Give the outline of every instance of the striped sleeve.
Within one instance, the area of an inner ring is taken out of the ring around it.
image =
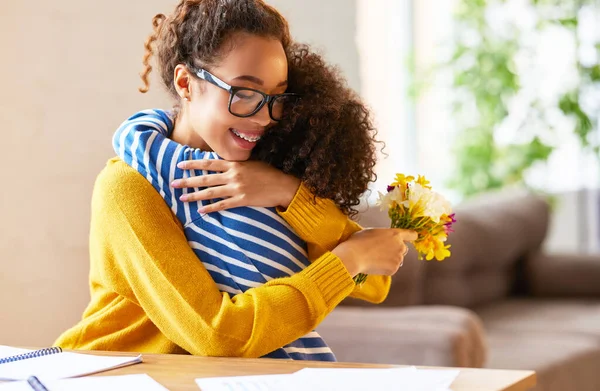
[[[187,189],[174,189],[169,185],[173,180],[193,176],[204,175],[211,172],[196,170],[181,170],[176,166],[181,161],[197,159],[220,159],[214,152],[207,152],[181,145],[169,139],[168,135],[173,127],[173,120],[167,112],[160,110],[144,110],[130,117],[120,125],[113,137],[113,147],[118,157],[146,178],[152,185],[182,222],[188,222],[195,218],[194,213],[200,206],[197,202],[189,203],[183,203],[178,201],[181,195],[201,190],[197,188]]]

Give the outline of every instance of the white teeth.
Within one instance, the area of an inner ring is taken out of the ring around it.
[[[261,136],[249,137],[242,134],[238,131],[236,129],[232,129],[232,132],[237,136],[247,141],[252,142],[256,142],[260,140],[261,138]]]

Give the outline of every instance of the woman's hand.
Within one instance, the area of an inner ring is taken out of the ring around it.
[[[349,272],[353,277],[360,273],[376,275],[391,275],[395,274],[403,262],[404,257],[409,250],[405,242],[412,242],[418,238],[417,232],[411,230],[391,228],[373,228],[356,232],[347,240],[343,242],[333,249],[332,253],[338,256],[344,264]]]
[[[279,207],[287,208],[291,202],[301,182],[298,178],[284,173],[263,162],[254,161],[234,162],[223,160],[190,160],[178,163],[178,167],[185,170],[204,170],[218,173],[198,176],[176,180],[170,184],[175,188],[207,188],[201,191],[189,193],[180,197],[181,201],[187,202],[209,200],[219,198],[224,200],[199,208],[199,213],[206,213],[244,206],[267,207]]]

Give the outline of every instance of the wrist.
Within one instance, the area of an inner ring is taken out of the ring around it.
[[[342,243],[332,250],[331,253],[337,256],[345,267],[350,275],[353,277],[362,272],[360,268],[356,262],[355,262],[351,252],[346,246]]]
[[[293,200],[301,184],[301,180],[291,175],[286,175],[286,180],[284,183],[283,189],[284,189],[280,203],[280,206],[285,209],[289,207]]]

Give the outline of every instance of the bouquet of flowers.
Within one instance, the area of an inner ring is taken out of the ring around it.
[[[419,175],[417,179],[412,176],[406,176],[402,174],[397,174],[394,182],[388,186],[386,194],[379,193],[377,204],[383,210],[387,209],[391,222],[391,228],[411,229],[417,232],[418,238],[413,244],[419,255],[419,259],[433,260],[433,258],[440,261],[450,256],[449,245],[445,245],[448,235],[452,230],[452,224],[456,222],[449,202],[441,195],[431,190],[431,187],[425,177]],[[362,284],[368,276],[364,274],[358,274],[355,278],[356,284]]]

